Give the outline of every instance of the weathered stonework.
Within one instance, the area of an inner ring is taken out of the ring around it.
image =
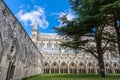
[[[21,25],[17,20],[15,17],[8,8],[2,0],[0,0],[0,80],[9,80],[22,79],[24,77],[29,77],[34,75],[41,74],[42,60],[42,55],[32,41],[26,32]]]

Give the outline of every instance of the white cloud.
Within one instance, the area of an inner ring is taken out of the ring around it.
[[[30,10],[32,11],[27,12],[23,10],[20,10],[17,15],[18,19],[23,22],[26,26],[30,26],[28,25],[33,26],[33,24],[34,26],[36,19],[38,24],[41,28],[45,28],[44,29],[48,27],[49,24],[47,20],[46,19],[45,13],[43,8],[37,6],[33,7],[36,9],[34,10]],[[30,21],[30,25],[29,23]]]

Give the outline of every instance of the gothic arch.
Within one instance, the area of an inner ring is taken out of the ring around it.
[[[73,62],[71,62],[69,66],[70,72],[71,73],[77,73],[77,65]]]
[[[13,39],[10,49],[10,52],[7,56],[8,61],[9,59],[9,64],[7,74],[6,80],[8,80],[13,79],[16,65],[14,64],[17,63],[16,58],[18,51],[18,40],[17,39]]]
[[[113,65],[115,73],[120,73],[120,65],[119,67],[118,63],[113,63]]]
[[[106,73],[112,73],[112,66],[108,63],[105,64]]]
[[[2,36],[0,31],[0,62],[1,64],[2,55],[3,47],[2,40]]]
[[[50,67],[50,65],[46,62],[43,64],[44,70],[45,75],[47,73],[49,73]]]
[[[53,62],[51,66],[51,73],[59,73],[59,65],[55,62]]]
[[[87,64],[88,72],[89,73],[94,73],[95,72],[94,65],[93,66],[92,62],[90,62]]]
[[[81,61],[78,65],[78,73],[85,73],[85,64],[82,62]]]
[[[68,65],[64,62],[63,61],[60,65],[60,73],[68,73]]]

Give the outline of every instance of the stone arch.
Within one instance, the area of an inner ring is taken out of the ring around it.
[[[1,64],[2,55],[3,47],[2,40],[2,36],[0,31],[0,62]]]
[[[106,73],[112,73],[112,66],[108,63],[105,64]]]
[[[8,61],[9,59],[9,64],[7,72],[6,80],[10,80],[13,79],[16,65],[14,64],[17,63],[16,58],[16,56],[18,52],[18,40],[17,39],[13,39],[10,49],[10,52],[7,56]]]
[[[63,61],[60,65],[60,73],[68,73],[68,65],[64,62]]]
[[[90,62],[87,64],[88,72],[89,73],[94,73],[95,72],[94,65],[93,66],[92,62]]]
[[[50,66],[46,61],[43,65],[44,69],[44,73],[46,74],[49,73],[50,67]]]
[[[85,64],[82,62],[81,61],[78,65],[78,73],[85,73],[86,69],[85,71]]]
[[[59,65],[55,62],[53,62],[51,66],[51,73],[59,73]]]
[[[120,65],[119,67],[118,63],[113,63],[113,65],[115,73],[120,73],[120,67],[119,69]]]
[[[72,61],[69,65],[70,74],[71,73],[77,73],[77,65],[73,62]]]

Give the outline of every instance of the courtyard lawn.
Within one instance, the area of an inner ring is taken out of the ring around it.
[[[105,77],[107,78],[102,78],[98,75],[94,74],[87,75],[89,74],[41,74],[43,75],[38,75],[28,79],[22,79],[25,80],[120,80],[120,74],[110,74]]]

